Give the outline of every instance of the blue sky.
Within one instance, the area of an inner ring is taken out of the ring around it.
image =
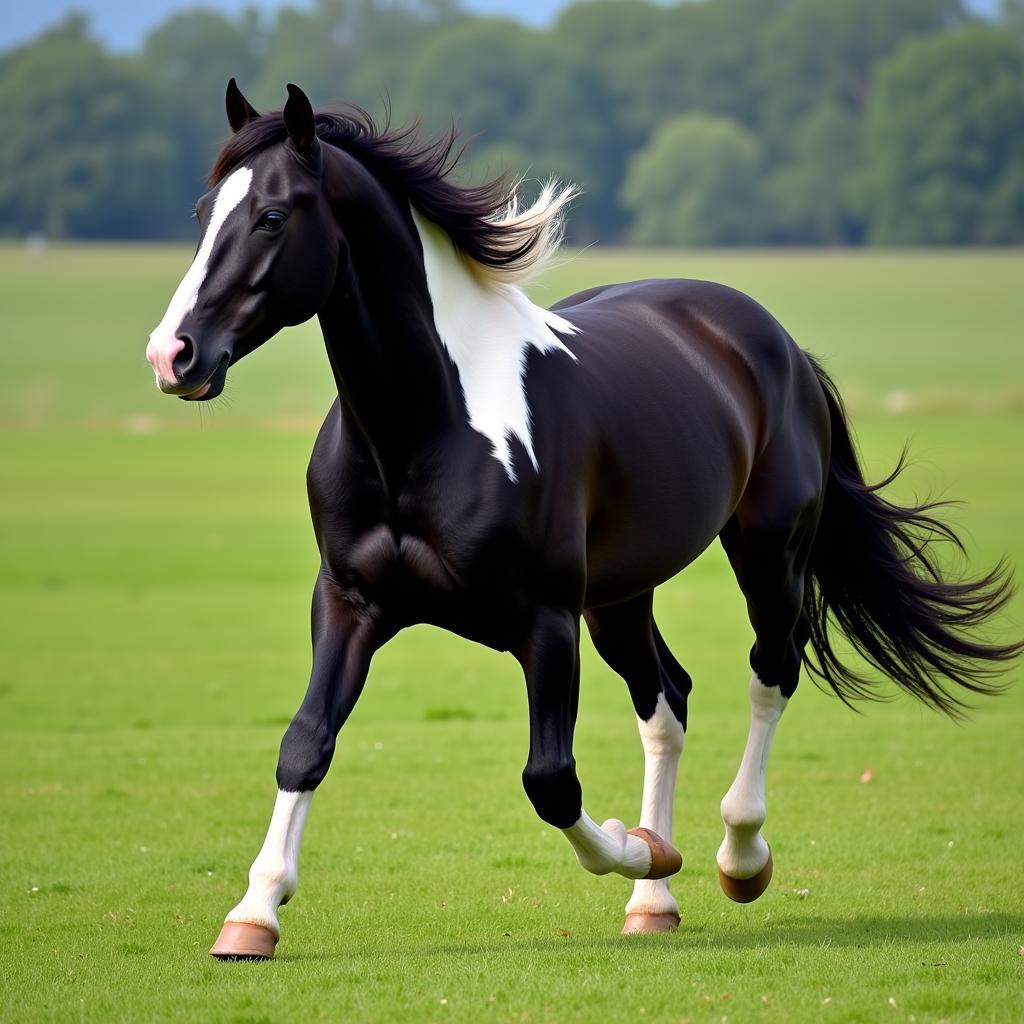
[[[283,5],[279,0],[12,0],[6,0],[7,13],[0,19],[0,49],[30,38],[72,10],[82,11],[89,15],[94,32],[109,45],[118,49],[130,49],[137,45],[149,29],[156,25],[171,11],[194,6],[206,6],[232,12],[253,4],[268,11]],[[463,0],[464,7],[481,13],[504,14],[535,24],[545,24],[566,4],[569,0]],[[990,12],[998,9],[999,0],[969,0],[969,5],[979,11]],[[291,6],[304,6],[310,0],[288,0]]]
[[[0,19],[0,48],[28,39],[72,10],[82,11],[89,16],[94,33],[110,45],[119,49],[135,48],[148,31],[174,10],[200,6],[213,7],[229,12],[239,11],[250,5],[269,11],[285,4],[278,0],[13,0],[13,4],[8,0],[7,11]],[[564,0],[469,0],[463,5],[475,11],[515,15],[522,20],[540,24],[547,20],[564,4]],[[287,0],[287,5],[295,7],[309,6],[311,0]]]

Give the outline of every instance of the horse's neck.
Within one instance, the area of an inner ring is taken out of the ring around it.
[[[559,351],[575,359],[560,337],[576,333],[576,328],[556,314],[534,305],[518,287],[489,279],[486,273],[457,252],[448,235],[414,211],[395,202],[376,185],[365,182],[358,199],[339,211],[351,264],[320,317],[343,408],[353,427],[364,434],[388,482],[401,475],[421,451],[436,451],[439,438],[447,431],[470,427],[486,438],[511,479],[517,479],[511,444],[516,439],[536,467],[524,375],[529,350]]]
[[[343,413],[350,427],[364,437],[389,486],[399,478],[422,451],[432,448],[438,436],[456,422],[461,412],[458,378],[434,328],[422,261],[408,226],[397,217],[368,218],[361,227],[348,223],[345,234],[352,263],[319,316],[327,350],[338,388]]]

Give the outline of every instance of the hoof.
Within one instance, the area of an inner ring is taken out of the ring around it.
[[[628,830],[628,834],[635,836],[643,840],[650,847],[651,857],[651,866],[644,879],[661,879],[677,873],[682,868],[682,858],[680,853],[666,841],[649,829],[639,827]]]
[[[720,867],[718,871],[720,885],[724,893],[733,901],[739,903],[750,903],[759,898],[767,888],[771,880],[773,872],[773,862],[771,852],[769,848],[769,857],[764,867],[755,875],[746,879],[738,879],[725,874]]]
[[[224,924],[218,937],[210,952],[213,957],[224,960],[269,960],[274,958],[277,939],[269,928],[255,924],[229,921]]]
[[[664,913],[627,913],[622,931],[622,935],[641,934],[676,931],[681,920],[678,914],[670,912]]]

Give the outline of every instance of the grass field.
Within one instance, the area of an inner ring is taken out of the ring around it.
[[[227,401],[203,410],[158,396],[142,358],[145,339],[188,261],[183,249],[55,248],[36,256],[0,247],[0,468],[0,1019],[7,1021],[715,1021],[1024,1021],[1024,686],[980,708],[970,725],[959,728],[903,700],[854,715],[804,682],[781,725],[769,774],[769,837],[777,874],[766,896],[748,908],[731,905],[717,889],[718,801],[732,779],[745,735],[748,630],[739,593],[717,548],[658,593],[661,628],[696,681],[677,805],[677,839],[686,863],[674,886],[684,917],[677,935],[619,938],[627,881],[583,873],[563,839],[536,819],[518,781],[526,750],[525,695],[515,662],[429,629],[410,630],[381,653],[310,816],[298,896],[283,912],[278,960],[265,964],[218,964],[205,955],[226,910],[238,899],[272,807],[277,742],[306,685],[308,596],[316,563],[302,480],[314,430],[331,397],[325,361],[313,328],[290,331],[233,372]],[[967,501],[956,514],[979,568],[1004,552],[1024,567],[1024,253],[628,253],[594,250],[555,270],[537,291],[546,302],[587,283],[657,274],[714,277],[750,291],[827,363],[850,400],[870,468],[889,468],[909,435],[917,458],[897,492],[936,490]],[[643,759],[624,687],[586,647],[577,754],[589,812],[636,822]],[[1008,636],[1023,629],[1024,605],[1017,600],[1003,626]]]

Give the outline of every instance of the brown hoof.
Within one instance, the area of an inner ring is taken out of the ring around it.
[[[677,873],[682,868],[682,858],[680,853],[666,841],[654,832],[642,827],[628,829],[628,834],[641,838],[649,846],[651,854],[651,863],[650,868],[644,879],[661,879]]]
[[[670,912],[664,913],[630,913],[626,915],[625,921],[622,931],[623,935],[676,931],[680,923],[680,918],[678,914]]]
[[[216,958],[224,960],[269,960],[274,958],[276,944],[278,940],[270,929],[256,924],[229,921],[224,924],[214,945],[210,950],[210,954]]]
[[[725,894],[733,901],[739,903],[750,903],[759,898],[767,888],[771,880],[773,872],[773,859],[769,848],[769,857],[764,867],[755,875],[746,879],[737,879],[725,874],[720,867],[718,871],[720,885]]]

